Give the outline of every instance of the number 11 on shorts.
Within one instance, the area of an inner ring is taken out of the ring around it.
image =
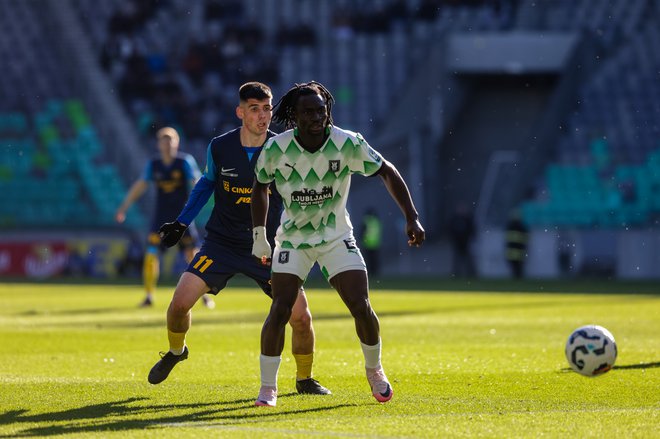
[[[208,259],[207,256],[203,255],[199,257],[199,260],[194,264],[193,268],[198,270],[201,274],[202,273],[213,263],[213,259]]]

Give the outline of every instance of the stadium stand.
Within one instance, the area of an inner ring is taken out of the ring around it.
[[[106,150],[82,102],[75,94],[71,79],[62,66],[63,61],[49,40],[43,37],[42,31],[47,22],[42,9],[29,2],[1,2],[0,26],[3,30],[3,37],[0,41],[0,56],[9,61],[0,84],[3,98],[0,103],[0,192],[5,194],[7,202],[0,204],[0,223],[6,228],[42,228],[71,230],[81,226],[95,228],[110,226],[112,219],[112,209],[125,186],[114,165],[104,160]],[[143,227],[144,219],[137,210],[130,220],[130,227]]]
[[[660,100],[660,82],[656,79],[660,66],[660,53],[657,48],[660,24],[658,17],[652,17],[638,33],[630,33],[630,20],[619,23],[627,37],[612,52],[592,79],[582,87],[578,106],[568,122],[568,134],[561,139],[557,148],[557,162],[549,166],[536,200],[524,203],[523,208],[525,219],[531,226],[563,226],[621,228],[650,225],[660,213],[660,175],[656,159],[660,152],[660,132],[657,124],[658,104]],[[642,2],[633,2],[631,16],[639,21]]]
[[[421,42],[428,43],[434,28],[491,30],[504,28],[505,19],[496,15],[493,8],[485,7],[444,5],[440,8],[440,2],[427,1],[420,5],[415,2],[318,2],[286,0],[278,3],[258,1],[193,3],[178,1],[152,3],[150,8],[141,7],[139,2],[107,2],[99,9],[93,0],[76,0],[79,15],[84,23],[106,69],[122,91],[122,97],[144,136],[151,135],[152,127],[167,124],[179,127],[186,135],[196,156],[200,156],[210,135],[224,131],[235,124],[232,97],[236,87],[249,78],[268,82],[280,96],[292,83],[313,79],[322,80],[337,93],[337,120],[349,122],[366,135],[371,134],[392,100],[401,90],[413,61],[421,59],[425,54],[409,50]],[[441,9],[434,19],[420,10],[424,8],[434,11]]]
[[[3,138],[0,149],[0,193],[4,194],[6,202],[0,204],[0,224],[5,227],[43,227],[69,229],[80,227],[98,227],[111,225],[115,206],[120,203],[125,186],[113,165],[95,163],[95,159],[103,148],[80,101],[72,100],[49,100],[44,109],[35,114],[32,122],[38,138],[31,135],[27,116],[22,113],[13,112],[0,115],[0,138]],[[130,217],[130,227],[143,227],[144,219],[139,212],[134,212]]]

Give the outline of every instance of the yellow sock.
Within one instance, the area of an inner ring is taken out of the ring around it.
[[[180,333],[173,332],[168,329],[168,338],[171,352],[176,355],[180,355],[184,350],[186,332]]]
[[[309,354],[293,354],[297,367],[297,380],[301,380],[308,379],[312,377],[312,369],[313,359],[314,353],[313,352]]]
[[[144,258],[143,269],[143,281],[145,290],[148,293],[153,293],[155,290],[157,282],[159,275],[159,262],[157,254],[150,253],[146,253]]]

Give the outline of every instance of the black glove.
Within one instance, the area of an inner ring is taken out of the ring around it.
[[[174,222],[166,223],[162,225],[159,230],[159,235],[161,239],[161,243],[167,247],[171,247],[177,244],[185,232],[188,226],[182,223],[176,221]]]

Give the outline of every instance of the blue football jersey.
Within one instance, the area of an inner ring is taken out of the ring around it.
[[[191,183],[199,178],[200,172],[196,162],[191,155],[183,153],[178,153],[175,159],[170,165],[165,165],[161,158],[154,158],[147,165],[144,172],[143,179],[147,181],[153,181],[156,187],[156,206],[152,226],[157,230],[160,225],[171,220],[176,217],[187,201],[191,188]]]
[[[208,146],[206,167],[204,173],[205,178],[215,183],[214,196],[215,205],[206,226],[207,234],[207,239],[230,246],[251,249],[253,243],[252,232],[251,203],[251,195],[254,178],[254,167],[261,151],[262,144],[247,149],[242,146],[240,139],[240,127],[213,139]],[[267,222],[267,233],[272,244],[276,230],[279,225],[282,208],[282,200],[273,183],[270,189],[269,208]],[[267,139],[276,134],[268,130]]]

